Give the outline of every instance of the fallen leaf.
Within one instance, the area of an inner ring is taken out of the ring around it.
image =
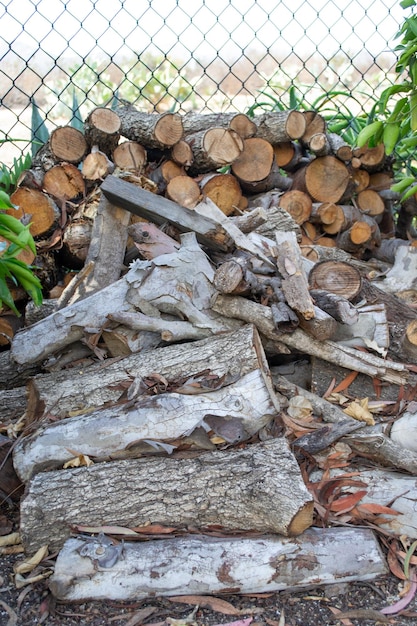
[[[1,536],[0,539],[0,547],[16,545],[20,543],[21,542],[20,533],[16,532],[14,532],[7,535]]]
[[[350,385],[356,378],[358,374],[358,372],[354,371],[352,371],[335,387],[332,389],[332,393],[339,393],[346,390]]]
[[[76,525],[72,526],[73,530],[84,533],[96,534],[100,533],[115,535],[137,535],[138,533],[134,530],[130,528],[119,526],[93,526]]]
[[[343,409],[344,413],[353,418],[360,421],[364,421],[367,425],[371,426],[375,425],[375,421],[371,413],[368,408],[368,398],[364,398],[359,401],[354,401],[350,403],[347,407]]]
[[[45,545],[38,549],[36,553],[29,558],[19,562],[15,563],[13,567],[15,574],[22,574],[30,572],[48,555],[48,547],[49,546]]]
[[[380,611],[385,615],[392,615],[398,613],[404,609],[412,601],[416,594],[417,590],[417,579],[413,575],[408,593],[400,600],[394,604],[390,606],[385,607]]]
[[[251,617],[246,619],[227,623],[225,624],[218,624],[214,626],[249,626],[253,620],[253,618]]]
[[[94,462],[88,456],[83,454],[80,454],[71,459],[63,465],[63,469],[78,467],[84,466],[88,467],[94,464]]]
[[[18,616],[14,610],[5,602],[1,600],[0,601],[0,605],[9,616],[9,619],[7,623],[7,626],[16,626],[18,623]]]
[[[230,603],[222,599],[210,596],[204,596],[192,595],[190,596],[179,596],[167,598],[171,600],[169,601],[201,606],[199,607],[206,608],[227,615],[240,615],[241,611],[237,609]]]

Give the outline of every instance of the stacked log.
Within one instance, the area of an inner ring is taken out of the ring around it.
[[[114,111],[99,107],[87,117],[84,133],[75,133],[73,156],[71,131],[64,127],[43,147],[15,193],[23,216],[27,216],[25,197],[41,193],[54,217],[49,227],[38,227],[37,202],[31,204],[32,228],[40,254],[53,251],[76,273],[53,301],[45,302],[44,313],[16,332],[10,319],[3,319],[10,347],[2,366],[10,407],[2,407],[3,420],[13,421],[13,412],[22,413],[21,395],[26,395],[23,435],[13,447],[14,468],[26,488],[21,505],[21,529],[25,552],[32,553],[48,543],[51,550],[61,550],[64,563],[89,558],[96,569],[118,567],[122,548],[101,533],[122,526],[127,537],[149,522],[183,533],[191,529],[204,533],[214,525],[226,534],[265,533],[271,560],[280,559],[277,545],[296,535],[307,554],[314,542],[313,515],[315,491],[299,464],[341,440],[355,454],[415,475],[417,460],[414,450],[405,452],[382,426],[357,421],[339,408],[273,374],[271,364],[306,356],[314,366],[324,361],[331,370],[372,382],[399,400],[399,389],[415,386],[417,310],[412,306],[416,246],[401,239],[387,247],[392,238],[383,191],[386,160],[381,148],[352,150],[338,136],[328,133],[323,118],[315,112],[266,113],[253,119],[241,114],[188,115],[143,113],[126,104]],[[286,414],[292,397],[307,397],[317,418],[312,431]],[[50,587],[58,598],[84,598],[75,577],[69,581],[61,564]],[[386,571],[369,535],[354,532],[374,555],[375,568],[367,567],[357,575],[369,579]],[[275,561],[272,588],[265,582],[259,591],[308,584],[308,577],[282,581]],[[332,572],[330,576],[349,580],[349,567]],[[75,540],[70,536],[83,530],[100,536]],[[126,545],[126,562],[136,553],[134,546]],[[315,561],[311,573],[325,578]],[[328,396],[337,384],[329,380]],[[349,533],[343,541],[356,543]],[[143,587],[133,597],[142,598]]]

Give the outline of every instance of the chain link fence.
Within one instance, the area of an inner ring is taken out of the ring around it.
[[[399,0],[114,0],[3,0],[0,4],[1,29],[0,34],[0,139],[13,139],[0,145],[0,162],[7,163],[30,147],[31,104],[34,100],[49,129],[70,123],[77,104],[82,119],[96,106],[108,105],[116,97],[132,102],[141,110],[162,112],[168,110],[183,112],[193,109],[201,112],[234,110],[246,113],[249,108],[274,106],[316,108],[326,93],[335,109],[356,115],[369,109],[380,91],[395,80],[395,36],[404,17]]]

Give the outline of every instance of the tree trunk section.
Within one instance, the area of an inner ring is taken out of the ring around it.
[[[19,187],[10,197],[12,203],[19,207],[16,209],[10,209],[7,213],[19,219],[23,217],[30,217],[30,231],[33,237],[38,238],[44,238],[51,234],[58,225],[62,214],[52,199],[46,194],[41,191],[23,187]]]
[[[167,113],[161,114],[141,112],[131,105],[117,107],[117,112],[120,118],[121,122],[120,134],[130,140],[135,141],[142,145],[146,149],[154,148],[161,149],[172,147],[184,137],[182,117],[175,113]]]
[[[274,152],[271,144],[265,140],[259,137],[255,137],[244,140],[243,150],[239,157],[232,163],[232,172],[238,180],[247,183],[251,183],[264,180],[270,174],[274,157]]]
[[[303,113],[293,110],[287,111],[267,112],[253,118],[257,128],[256,136],[274,145],[281,143],[299,139],[304,135],[306,128],[306,121]]]
[[[215,524],[227,530],[248,530],[292,536],[299,535],[312,524],[313,501],[303,482],[297,462],[284,439],[274,439],[267,442],[249,445],[242,449],[204,453],[194,458],[148,458],[117,461],[85,467],[38,474],[30,482],[21,504],[20,531],[25,551],[32,553],[47,543],[51,551],[59,550],[71,533],[71,526],[80,524],[94,526],[105,524],[133,527],[151,522],[169,526],[202,528]]]
[[[53,167],[46,172],[43,181],[43,187],[46,192],[55,198],[61,201],[74,200],[85,195],[85,182],[82,174],[78,168],[74,165],[69,163],[61,163]]]
[[[113,161],[115,165],[121,169],[125,169],[137,174],[138,173],[142,173],[147,161],[147,154],[145,148],[140,144],[134,141],[124,141],[115,148],[113,152]]]
[[[185,138],[193,153],[193,163],[191,169],[195,174],[211,171],[231,164],[236,161],[243,151],[244,146],[244,142],[238,133],[227,128],[212,127],[208,130],[188,135]]]
[[[98,107],[89,114],[84,126],[84,133],[91,150],[94,147],[105,154],[112,159],[112,154],[119,142],[121,126],[121,121],[116,112],[108,108]]]
[[[321,261],[314,265],[309,274],[309,284],[312,289],[324,290],[351,300],[357,296],[361,289],[362,281],[360,272],[350,264],[342,261]]]
[[[211,594],[233,593],[244,594],[260,594],[281,591],[297,591],[317,585],[375,580],[386,573],[385,559],[371,530],[358,528],[310,528],[298,537],[289,539],[268,535],[258,539],[248,538],[225,538],[196,537],[176,538],[139,543],[130,542],[124,544],[123,556],[108,571],[93,562],[104,552],[99,538],[73,538],[68,540],[58,556],[50,585],[52,593],[59,600],[77,602],[92,600],[140,601],[155,596],[205,596],[209,588]],[[116,546],[108,538],[102,562],[113,560]]]

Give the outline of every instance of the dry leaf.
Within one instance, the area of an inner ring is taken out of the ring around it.
[[[22,587],[38,582],[47,578],[53,574],[53,570],[46,570],[41,573],[37,575],[30,577],[26,578],[20,574],[16,574],[14,580],[16,589],[24,588]]]
[[[22,574],[27,573],[31,571],[47,556],[48,552],[48,546],[44,545],[33,555],[29,558],[19,562],[15,563],[13,567],[15,574]]]
[[[195,605],[205,608],[227,615],[240,615],[241,611],[237,609],[230,603],[222,599],[210,596],[189,595],[191,596],[186,596],[172,597],[168,598],[170,601]]]
[[[293,418],[298,419],[304,419],[311,416],[313,412],[313,408],[310,401],[306,398],[300,395],[299,396],[295,396],[289,399],[289,405],[287,409],[287,413]]]
[[[3,536],[0,537],[0,547],[16,545],[20,543],[21,542],[20,533],[16,532],[14,532],[7,535]]]
[[[94,464],[94,462],[88,456],[83,454],[80,454],[66,462],[63,466],[63,469],[78,467],[84,466],[88,467]]]
[[[367,425],[371,426],[375,425],[375,421],[371,413],[368,408],[368,398],[362,398],[364,399],[353,401],[342,411],[349,416],[359,421],[364,421]]]

